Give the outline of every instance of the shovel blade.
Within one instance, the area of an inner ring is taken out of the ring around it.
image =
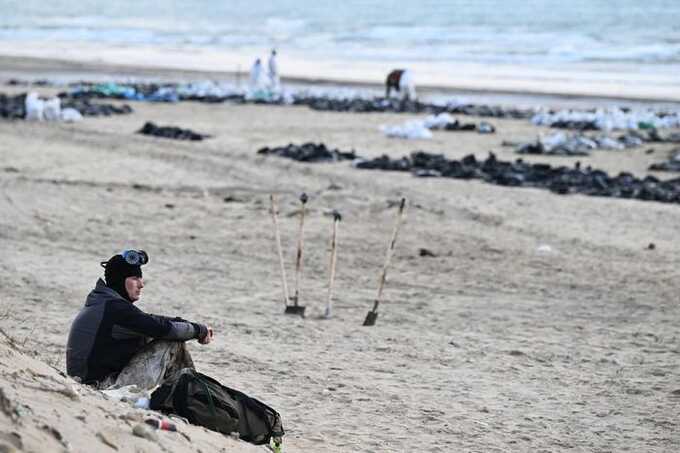
[[[378,312],[370,311],[369,311],[364,321],[363,326],[374,326],[378,316]]]
[[[295,305],[287,305],[284,312],[286,314],[292,315],[296,315],[300,316],[304,318],[305,306]]]

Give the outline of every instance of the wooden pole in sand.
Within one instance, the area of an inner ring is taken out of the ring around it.
[[[295,292],[293,298],[294,305],[298,306],[299,300],[299,293],[301,276],[303,264],[302,256],[303,258],[304,231],[305,209],[308,198],[306,194],[302,193],[299,198],[302,206],[301,206],[299,230],[296,259],[295,289]]]
[[[299,199],[301,200],[302,206],[300,217],[300,222],[298,244],[296,258],[295,289],[295,293],[292,299],[294,305],[287,305],[284,313],[287,314],[298,315],[304,318],[305,306],[299,305],[299,294],[301,274],[302,270],[303,242],[305,207],[308,198],[306,194],[302,193]]]
[[[284,300],[284,304],[288,307],[289,296],[286,276],[282,250],[277,216],[278,209],[276,203],[275,197],[272,193],[270,196],[271,204],[271,209],[274,226],[275,233],[275,237],[278,253],[281,272],[282,278],[282,284]]]
[[[373,308],[367,315],[363,324],[365,326],[373,326],[377,319],[378,313],[378,309],[381,299],[386,279],[386,274],[395,248],[398,232],[402,222],[405,208],[406,199],[402,197],[400,204],[397,217],[397,220],[395,224],[390,242],[388,244],[386,255],[386,259],[380,276],[378,292],[376,299],[375,299]]]
[[[342,217],[339,212],[333,211],[334,220],[332,229],[331,244],[330,269],[329,285],[328,289],[327,302],[324,316],[326,319],[330,319],[332,315],[332,298],[336,267],[337,249],[337,227]]]

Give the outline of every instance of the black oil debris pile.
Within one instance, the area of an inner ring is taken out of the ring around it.
[[[367,99],[363,98],[354,98],[336,99],[328,97],[315,97],[295,96],[294,105],[306,105],[315,110],[341,112],[366,113],[380,112],[399,113],[419,113],[438,114],[443,113],[469,115],[482,117],[528,119],[534,115],[534,111],[529,109],[506,108],[499,106],[492,106],[472,104],[435,104],[416,101],[382,98]]]
[[[625,198],[672,203],[680,203],[680,178],[662,181],[652,175],[641,179],[629,173],[623,172],[616,176],[610,176],[605,171],[593,169],[589,166],[583,169],[578,161],[574,167],[557,166],[541,163],[529,163],[519,159],[513,162],[498,160],[492,152],[485,160],[479,160],[473,155],[469,155],[460,160],[447,159],[444,155],[418,151],[396,160],[385,155],[371,160],[358,160],[353,163],[356,168],[363,169],[394,171],[407,171],[419,177],[444,177],[462,179],[478,179],[490,183],[506,186],[543,188],[559,194],[580,194],[605,197]]]
[[[129,114],[133,112],[132,106],[125,104],[117,105],[95,102],[88,99],[62,99],[61,104],[62,108],[73,108],[81,113],[81,115],[93,117],[100,116],[107,116],[125,114]]]
[[[659,171],[680,172],[680,148],[676,148],[670,152],[670,155],[667,161],[651,164],[648,169],[654,171]]]
[[[451,123],[447,124],[444,128],[444,130],[449,131],[476,131],[481,134],[488,134],[495,133],[496,129],[492,124],[483,121],[478,124],[470,123],[460,123],[457,119]]]
[[[23,119],[25,116],[25,102],[26,94],[22,94],[14,96],[9,96],[0,92],[0,117],[8,119]]]
[[[290,144],[286,146],[278,147],[263,147],[256,152],[261,155],[273,155],[291,159],[302,162],[332,162],[344,160],[353,160],[357,158],[356,154],[354,150],[345,152],[337,149],[330,149],[325,144],[308,142],[301,145]]]
[[[58,93],[61,98],[86,99],[113,99],[137,101],[172,102],[176,102],[180,99],[177,90],[177,84],[139,83],[129,83],[121,84],[113,82],[103,83],[80,82],[76,84],[73,84],[68,92]]]
[[[657,130],[653,129],[649,131],[630,130],[618,136],[612,136],[604,134],[596,135],[590,135],[582,133],[569,134],[560,132],[546,136],[539,136],[535,141],[518,145],[515,151],[520,154],[538,154],[560,156],[588,156],[595,150],[621,150],[639,147],[646,143],[664,142],[665,138],[661,137]]]
[[[455,118],[450,117],[446,112],[438,115],[428,117],[424,122],[424,126],[432,130],[455,131],[475,131],[481,134],[488,134],[495,133],[496,129],[493,125],[485,121],[478,122],[480,124],[470,123],[464,123]]]
[[[500,106],[452,103],[442,104],[378,97],[339,97],[331,95],[310,94],[303,90],[282,95],[256,96],[248,96],[243,90],[212,83],[181,84],[175,83],[119,83],[113,82],[103,83],[80,82],[72,85],[68,93],[61,93],[60,96],[89,99],[94,98],[109,98],[139,101],[166,102],[193,101],[211,103],[231,102],[238,104],[250,103],[255,104],[282,105],[288,104],[305,105],[315,110],[326,111],[363,113],[380,112],[403,113],[427,113],[432,114],[447,113],[499,118],[514,118],[529,119],[536,113],[533,109],[508,108]]]
[[[178,140],[200,141],[211,136],[210,135],[197,133],[189,129],[184,129],[172,126],[158,126],[151,122],[146,122],[142,128],[137,133],[159,137]]]

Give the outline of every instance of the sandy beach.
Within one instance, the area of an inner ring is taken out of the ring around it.
[[[282,414],[285,431],[284,452],[671,452],[680,449],[678,410],[680,399],[680,353],[677,263],[680,211],[677,205],[576,195],[560,196],[545,190],[496,186],[479,181],[414,177],[409,174],[354,169],[348,162],[307,164],[255,154],[260,147],[314,141],[373,158],[385,153],[395,158],[420,149],[459,159],[470,153],[482,158],[491,150],[505,161],[518,157],[502,141],[526,142],[552,130],[518,119],[492,119],[496,134],[436,131],[432,140],[398,140],[385,137],[378,127],[424,116],[407,114],[318,112],[303,106],[133,102],[133,114],[91,118],[72,124],[0,120],[0,326],[16,343],[0,338],[0,389],[10,403],[0,405],[0,445],[12,445],[18,451],[85,451],[144,451],[266,451],[197,427],[180,426],[186,436],[160,431],[157,443],[131,436],[131,426],[140,413],[58,375],[65,370],[65,346],[69,325],[102,271],[98,263],[122,248],[135,247],[149,251],[141,309],[212,324],[217,338],[212,345],[189,344],[197,369],[270,404]],[[289,284],[292,288],[300,192],[309,194],[301,300],[309,315],[304,319],[283,315],[280,278],[268,194],[277,194]],[[80,61],[67,64],[15,57],[2,48],[7,65],[0,68],[1,93],[17,94],[30,88],[3,85],[11,77],[31,79],[79,75],[81,79],[103,79],[121,68]],[[525,156],[525,160],[571,166],[577,161],[614,173],[626,171],[643,178],[650,164],[665,159],[673,144],[655,144],[622,151],[594,151],[590,157]],[[360,326],[374,299],[399,198],[409,200],[376,326]],[[333,208],[341,212],[333,319],[319,319],[325,307]],[[183,142],[135,134],[146,121],[187,128],[214,136],[202,142]],[[125,73],[170,80],[193,78],[195,73],[140,66]],[[34,388],[74,386],[78,397]],[[580,93],[604,97],[613,93],[587,88]],[[657,93],[640,93],[660,101],[679,100]],[[29,87],[47,97],[58,88]],[[12,404],[21,408],[13,421]],[[436,256],[421,257],[423,247]]]

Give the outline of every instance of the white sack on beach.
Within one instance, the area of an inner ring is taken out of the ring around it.
[[[551,254],[555,251],[554,250],[550,245],[546,244],[541,244],[537,247],[536,252],[539,254],[543,254],[543,255],[547,254]]]
[[[408,121],[402,125],[390,126],[381,126],[380,129],[388,137],[408,139],[428,139],[432,138],[432,134],[428,128],[424,126],[423,121],[413,120],[415,121]]]
[[[239,95],[244,94],[244,90],[241,89],[232,84],[224,82],[217,83],[209,80],[204,80],[200,81],[196,81],[179,85],[176,90],[176,94],[179,96],[196,96],[200,97],[209,96],[222,96]]]
[[[610,137],[603,135],[597,139],[598,147],[599,149],[612,150],[620,150],[625,149],[625,145]]]
[[[45,104],[43,100],[39,99],[38,94],[34,92],[30,92],[26,97],[25,102],[25,108],[26,112],[25,119],[32,121],[42,121],[44,118],[44,106]]]
[[[448,113],[444,112],[437,115],[431,115],[425,118],[423,124],[426,128],[431,129],[444,129],[447,124],[454,122],[454,119]]]
[[[77,110],[73,108],[66,108],[61,110],[61,120],[65,122],[77,122],[82,120],[83,118],[82,114]]]
[[[558,132],[545,136],[540,133],[537,141],[547,153],[552,153],[558,150],[568,151],[570,153],[583,153],[588,154],[590,150],[598,149],[599,145],[598,142],[583,135],[567,134],[562,132]]]
[[[44,106],[43,111],[44,119],[48,121],[59,121],[61,118],[61,100],[57,97],[53,97],[44,102]]]

